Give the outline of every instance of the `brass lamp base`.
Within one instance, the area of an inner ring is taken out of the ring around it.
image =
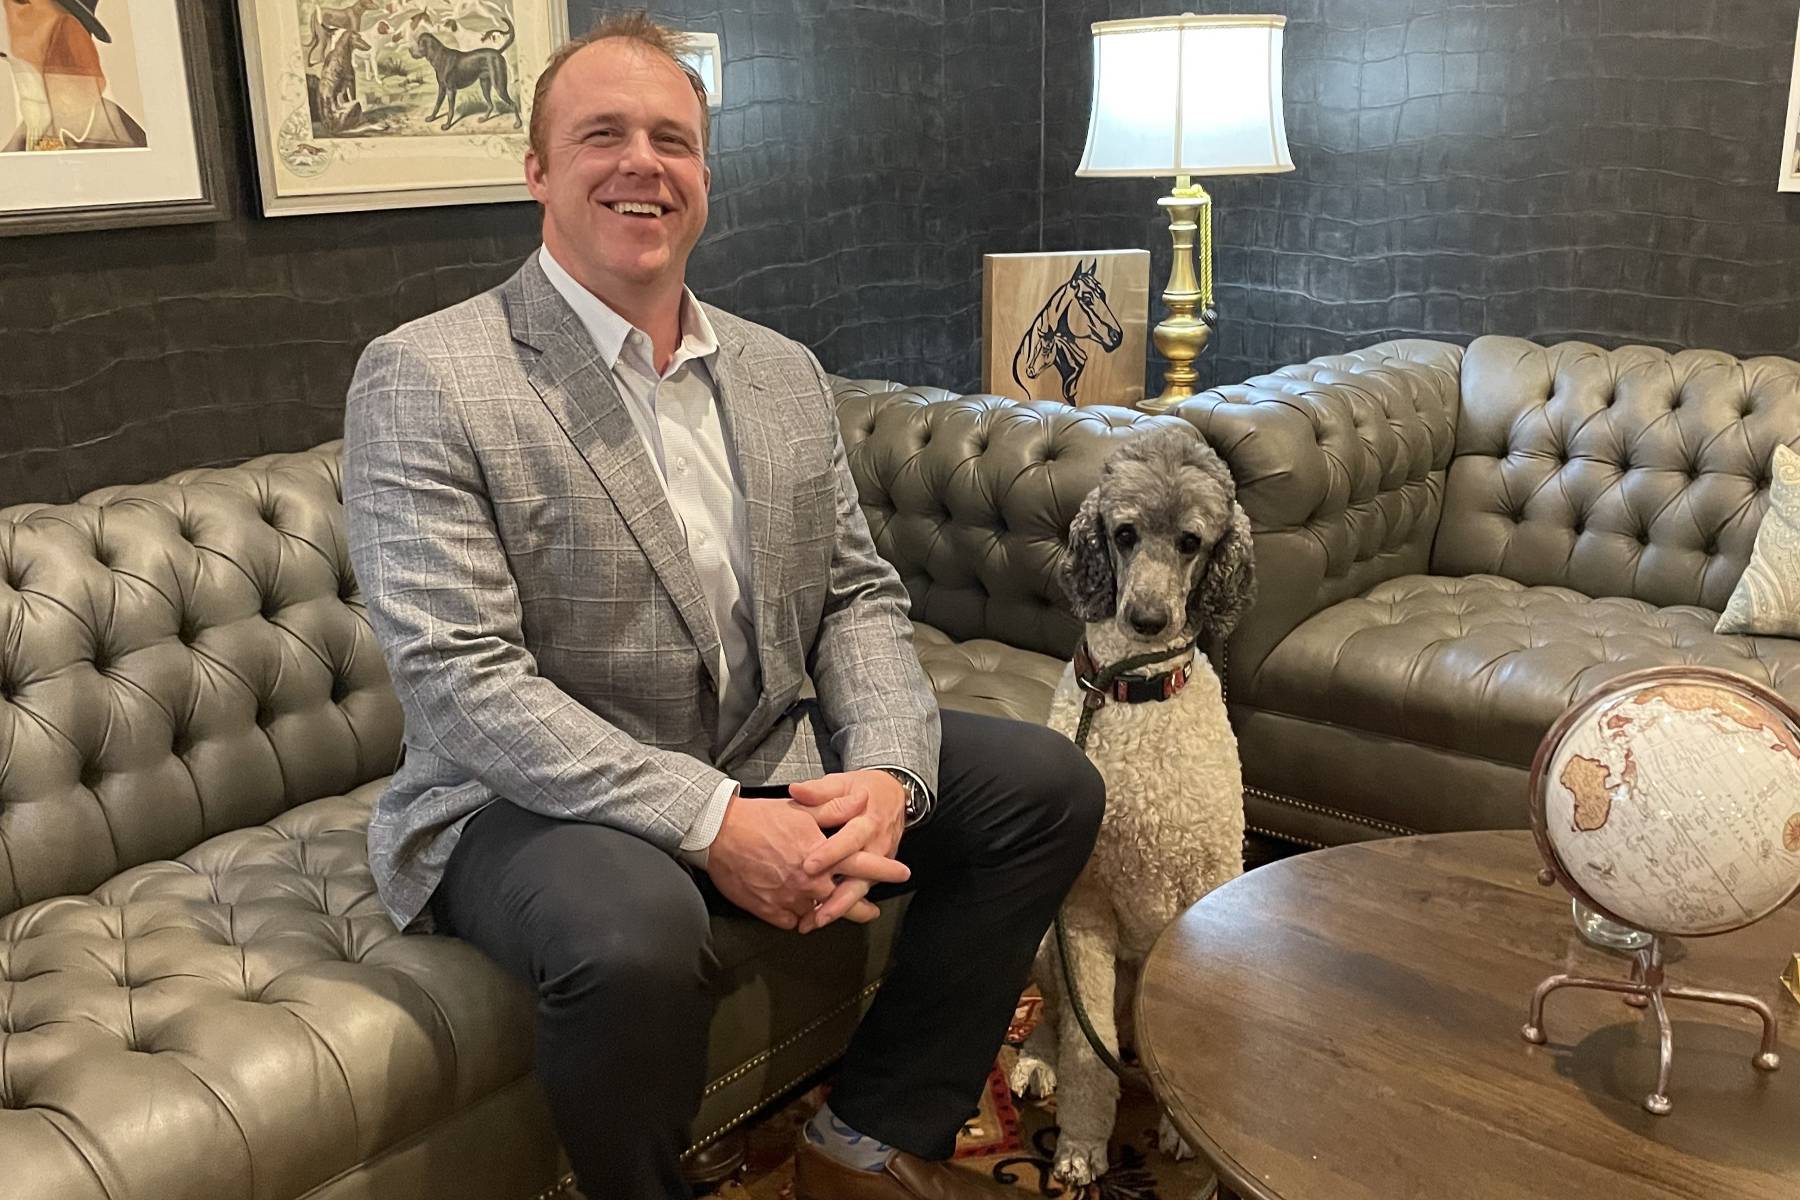
[[[1181,400],[1197,394],[1198,372],[1193,363],[1208,346],[1217,316],[1211,304],[1210,196],[1186,176],[1178,176],[1172,193],[1157,202],[1168,211],[1174,254],[1168,286],[1162,296],[1170,314],[1153,329],[1152,342],[1168,362],[1161,394],[1140,401],[1136,407],[1146,413],[1162,413]],[[1201,243],[1202,277],[1196,278],[1194,256],[1196,232],[1204,229]]]

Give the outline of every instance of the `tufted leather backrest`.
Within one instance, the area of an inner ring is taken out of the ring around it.
[[[1071,654],[1082,625],[1069,613],[1056,573],[1066,553],[1067,529],[1116,442],[1140,429],[1174,420],[1112,407],[1072,408],[1056,402],[1026,402],[876,381],[837,380],[834,384],[840,427],[864,511],[879,553],[896,567],[911,596],[913,618],[961,640],[984,637],[1064,658]]]
[[[1441,513],[1441,499],[1454,445],[1462,347],[1442,342],[1404,338],[1343,355],[1323,357],[1183,400],[1171,412],[1194,425],[1230,466],[1254,532],[1259,596],[1230,638],[1230,685],[1248,694],[1252,678],[1274,646],[1309,616],[1393,577],[1424,572]]]
[[[177,855],[216,833],[265,822],[295,804],[348,790],[393,770],[400,750],[401,716],[349,566],[339,485],[338,442],[305,453],[267,456],[235,468],[189,471],[161,484],[106,488],[69,505],[0,508],[0,831],[0,914],[44,897],[89,891],[126,867]]]
[[[1627,596],[1660,606],[1695,605],[1721,611],[1748,561],[1769,496],[1772,456],[1778,442],[1800,445],[1800,363],[1773,357],[1739,360],[1719,352],[1692,350],[1675,354],[1637,345],[1610,351],[1575,341],[1544,347],[1518,338],[1481,337],[1469,346],[1462,366],[1462,412],[1433,561],[1435,574],[1496,574],[1523,583],[1567,586],[1590,596]]]

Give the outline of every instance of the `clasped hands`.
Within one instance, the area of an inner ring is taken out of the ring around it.
[[[738,906],[778,928],[808,933],[843,917],[862,924],[875,919],[879,910],[866,896],[874,884],[906,882],[911,870],[894,857],[905,827],[906,794],[900,783],[884,771],[871,769],[832,774],[788,785],[788,797],[733,796],[707,857],[707,870],[720,892]]]

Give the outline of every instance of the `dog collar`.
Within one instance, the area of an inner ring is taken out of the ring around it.
[[[1076,649],[1073,661],[1077,686],[1085,693],[1084,704],[1090,708],[1098,708],[1108,700],[1130,704],[1168,700],[1180,692],[1191,676],[1193,668],[1192,653],[1176,667],[1150,676],[1119,676],[1103,687],[1098,682],[1103,675],[1084,639]]]

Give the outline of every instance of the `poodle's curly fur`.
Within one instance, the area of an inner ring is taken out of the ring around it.
[[[1196,653],[1188,685],[1170,700],[1126,705],[1109,701],[1094,713],[1085,750],[1107,781],[1107,810],[1092,857],[1063,906],[1073,976],[1096,1032],[1116,1055],[1118,1046],[1116,1011],[1128,1011],[1125,987],[1159,932],[1188,905],[1241,872],[1244,827],[1240,762],[1217,675],[1204,653]],[[1097,664],[1195,642],[1219,644],[1255,598],[1251,532],[1226,466],[1189,426],[1166,426],[1126,441],[1108,460],[1073,524],[1062,580]],[[1118,1082],[1088,1044],[1069,1006],[1053,930],[1041,946],[1033,974],[1046,998],[1045,1017],[1021,1051],[1009,1082],[1020,1094],[1057,1092],[1060,1132],[1054,1168],[1059,1179],[1085,1185],[1107,1170],[1107,1143],[1115,1122]],[[1083,698],[1070,665],[1056,690],[1049,724],[1073,738]],[[1166,1151],[1186,1153],[1166,1119],[1161,1138]],[[1178,660],[1145,668],[1144,674],[1166,669]]]

